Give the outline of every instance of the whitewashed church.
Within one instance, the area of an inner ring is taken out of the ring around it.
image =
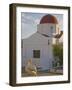
[[[54,16],[49,14],[47,15],[46,15],[43,17],[42,18],[40,21],[40,22],[37,26],[37,32],[32,35],[28,38],[22,40],[22,67],[26,67],[25,66],[27,62],[27,60],[32,59],[32,62],[38,67],[36,68],[40,68],[42,70],[47,70],[52,68],[52,63],[54,59],[53,55],[52,46],[55,42],[56,44],[56,40],[58,41],[59,39],[62,35],[62,31],[59,30],[59,27],[57,18]]]

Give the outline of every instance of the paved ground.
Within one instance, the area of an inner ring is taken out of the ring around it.
[[[60,73],[56,73],[46,72],[39,72],[38,71],[37,76],[51,76],[60,75],[64,75]],[[29,75],[25,72],[23,72],[22,75],[22,77],[29,77],[31,75]]]

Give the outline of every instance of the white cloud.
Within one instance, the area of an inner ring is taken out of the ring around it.
[[[37,24],[39,24],[40,20],[41,19],[36,19],[35,22]]]
[[[32,24],[33,25],[22,23],[21,33],[21,37],[22,39],[27,38],[37,31],[36,25]]]

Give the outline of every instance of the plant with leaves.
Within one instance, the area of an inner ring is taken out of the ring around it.
[[[55,63],[54,64],[55,68],[56,67],[58,63],[60,65],[58,66],[63,66],[63,45],[61,44],[56,44],[54,45],[53,46],[53,53],[55,62],[54,60]]]

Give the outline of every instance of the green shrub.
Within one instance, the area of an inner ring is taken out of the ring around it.
[[[56,66],[57,64],[58,63],[59,63],[61,67],[63,64],[63,45],[61,44],[56,44],[54,45],[53,46],[53,53],[55,60],[57,57],[56,63],[57,61]]]

